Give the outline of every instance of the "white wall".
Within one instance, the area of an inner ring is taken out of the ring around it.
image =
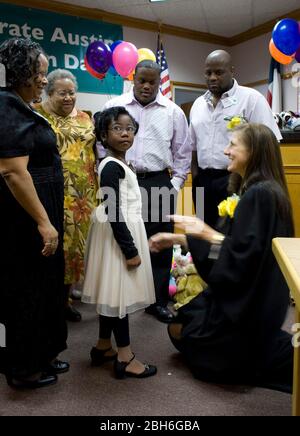
[[[268,46],[271,37],[271,33],[268,33],[240,44],[233,47],[231,51],[236,71],[236,77],[240,84],[245,84],[269,78],[270,55]],[[288,110],[297,111],[297,88],[292,86],[292,80],[282,80],[283,110]],[[268,84],[264,85],[255,86],[255,88],[265,96],[267,95]],[[288,68],[283,68],[284,73]]]
[[[299,95],[298,98],[297,95],[297,89],[293,84],[294,82],[290,79],[286,80],[283,80],[283,110],[290,110],[296,112],[297,110],[300,111],[300,90],[298,91]],[[298,84],[299,88],[300,88],[300,83]],[[297,105],[297,98],[299,100]]]
[[[269,33],[231,47],[227,47],[195,41],[170,35],[163,35],[163,43],[167,58],[171,81],[199,84],[205,83],[203,75],[203,67],[205,59],[210,52],[216,49],[224,49],[232,54],[235,67],[235,76],[240,84],[245,84],[254,82],[268,78],[270,58],[268,47],[270,35]],[[123,37],[125,41],[131,42],[138,48],[148,48],[155,53],[157,44],[157,33],[127,27],[123,27]],[[82,109],[91,110],[93,113],[101,109],[106,101],[114,96],[108,95],[79,93],[78,96],[77,106]],[[283,98],[284,110],[291,110],[296,111],[297,107],[297,94],[296,89],[292,87],[291,80],[283,80]],[[267,92],[267,84],[254,87],[266,97]]]
[[[233,58],[233,62],[235,66],[237,80],[242,84],[254,82],[264,79],[267,79],[269,74],[270,57],[268,47],[270,36],[269,34],[263,35],[232,47],[231,48],[231,53]]]
[[[84,110],[89,110],[93,112],[94,113],[102,109],[103,106],[109,97],[109,96],[102,94],[82,93],[78,92],[77,95],[77,100],[76,105],[79,109]]]

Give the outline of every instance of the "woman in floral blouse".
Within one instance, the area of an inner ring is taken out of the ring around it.
[[[64,233],[65,273],[66,299],[67,302],[71,286],[82,282],[84,267],[84,257],[85,243],[89,226],[89,219],[91,212],[97,204],[96,198],[97,186],[97,180],[95,170],[95,158],[94,151],[95,139],[93,122],[87,113],[78,110],[75,106],[76,102],[77,82],[72,73],[66,70],[56,69],[47,76],[48,84],[45,90],[47,98],[42,104],[37,106],[37,110],[48,120],[57,137],[57,142],[63,165],[64,177]],[[81,314],[68,303],[66,311],[66,318],[73,321],[80,321]]]

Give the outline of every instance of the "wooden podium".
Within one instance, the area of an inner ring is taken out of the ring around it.
[[[293,343],[294,347],[294,368],[292,412],[293,412],[293,416],[300,416],[300,349],[299,334],[298,334],[300,326],[300,238],[273,238],[273,251],[282,272],[285,278],[295,302],[295,322],[293,331],[295,334]]]
[[[287,183],[293,209],[293,213],[295,228],[295,236],[300,238],[300,132],[295,133],[288,131],[282,131],[283,140],[280,145],[280,146]]]

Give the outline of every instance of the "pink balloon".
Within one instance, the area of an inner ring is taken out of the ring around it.
[[[113,52],[113,64],[116,70],[121,77],[126,78],[134,69],[137,63],[138,59],[138,52],[136,47],[131,43],[124,41],[115,48]]]

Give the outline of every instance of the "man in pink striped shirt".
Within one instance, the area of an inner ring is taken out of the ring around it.
[[[138,64],[135,71],[133,89],[129,92],[110,100],[105,104],[104,109],[115,106],[124,106],[139,123],[139,130],[135,138],[133,146],[127,151],[126,158],[136,169],[138,181],[143,193],[147,193],[143,199],[143,216],[148,237],[159,232],[168,232],[173,231],[173,224],[167,220],[165,211],[170,214],[174,213],[176,206],[176,196],[173,194],[178,192],[183,185],[190,167],[191,157],[191,148],[186,117],[183,111],[173,102],[163,96],[159,90],[160,80],[160,68],[158,64],[148,59]],[[169,280],[172,257],[172,248],[151,256],[156,295],[156,304],[147,308],[146,312],[156,316],[161,322],[172,322],[173,314],[167,309]],[[159,189],[162,194],[166,189],[169,195],[156,195]]]

